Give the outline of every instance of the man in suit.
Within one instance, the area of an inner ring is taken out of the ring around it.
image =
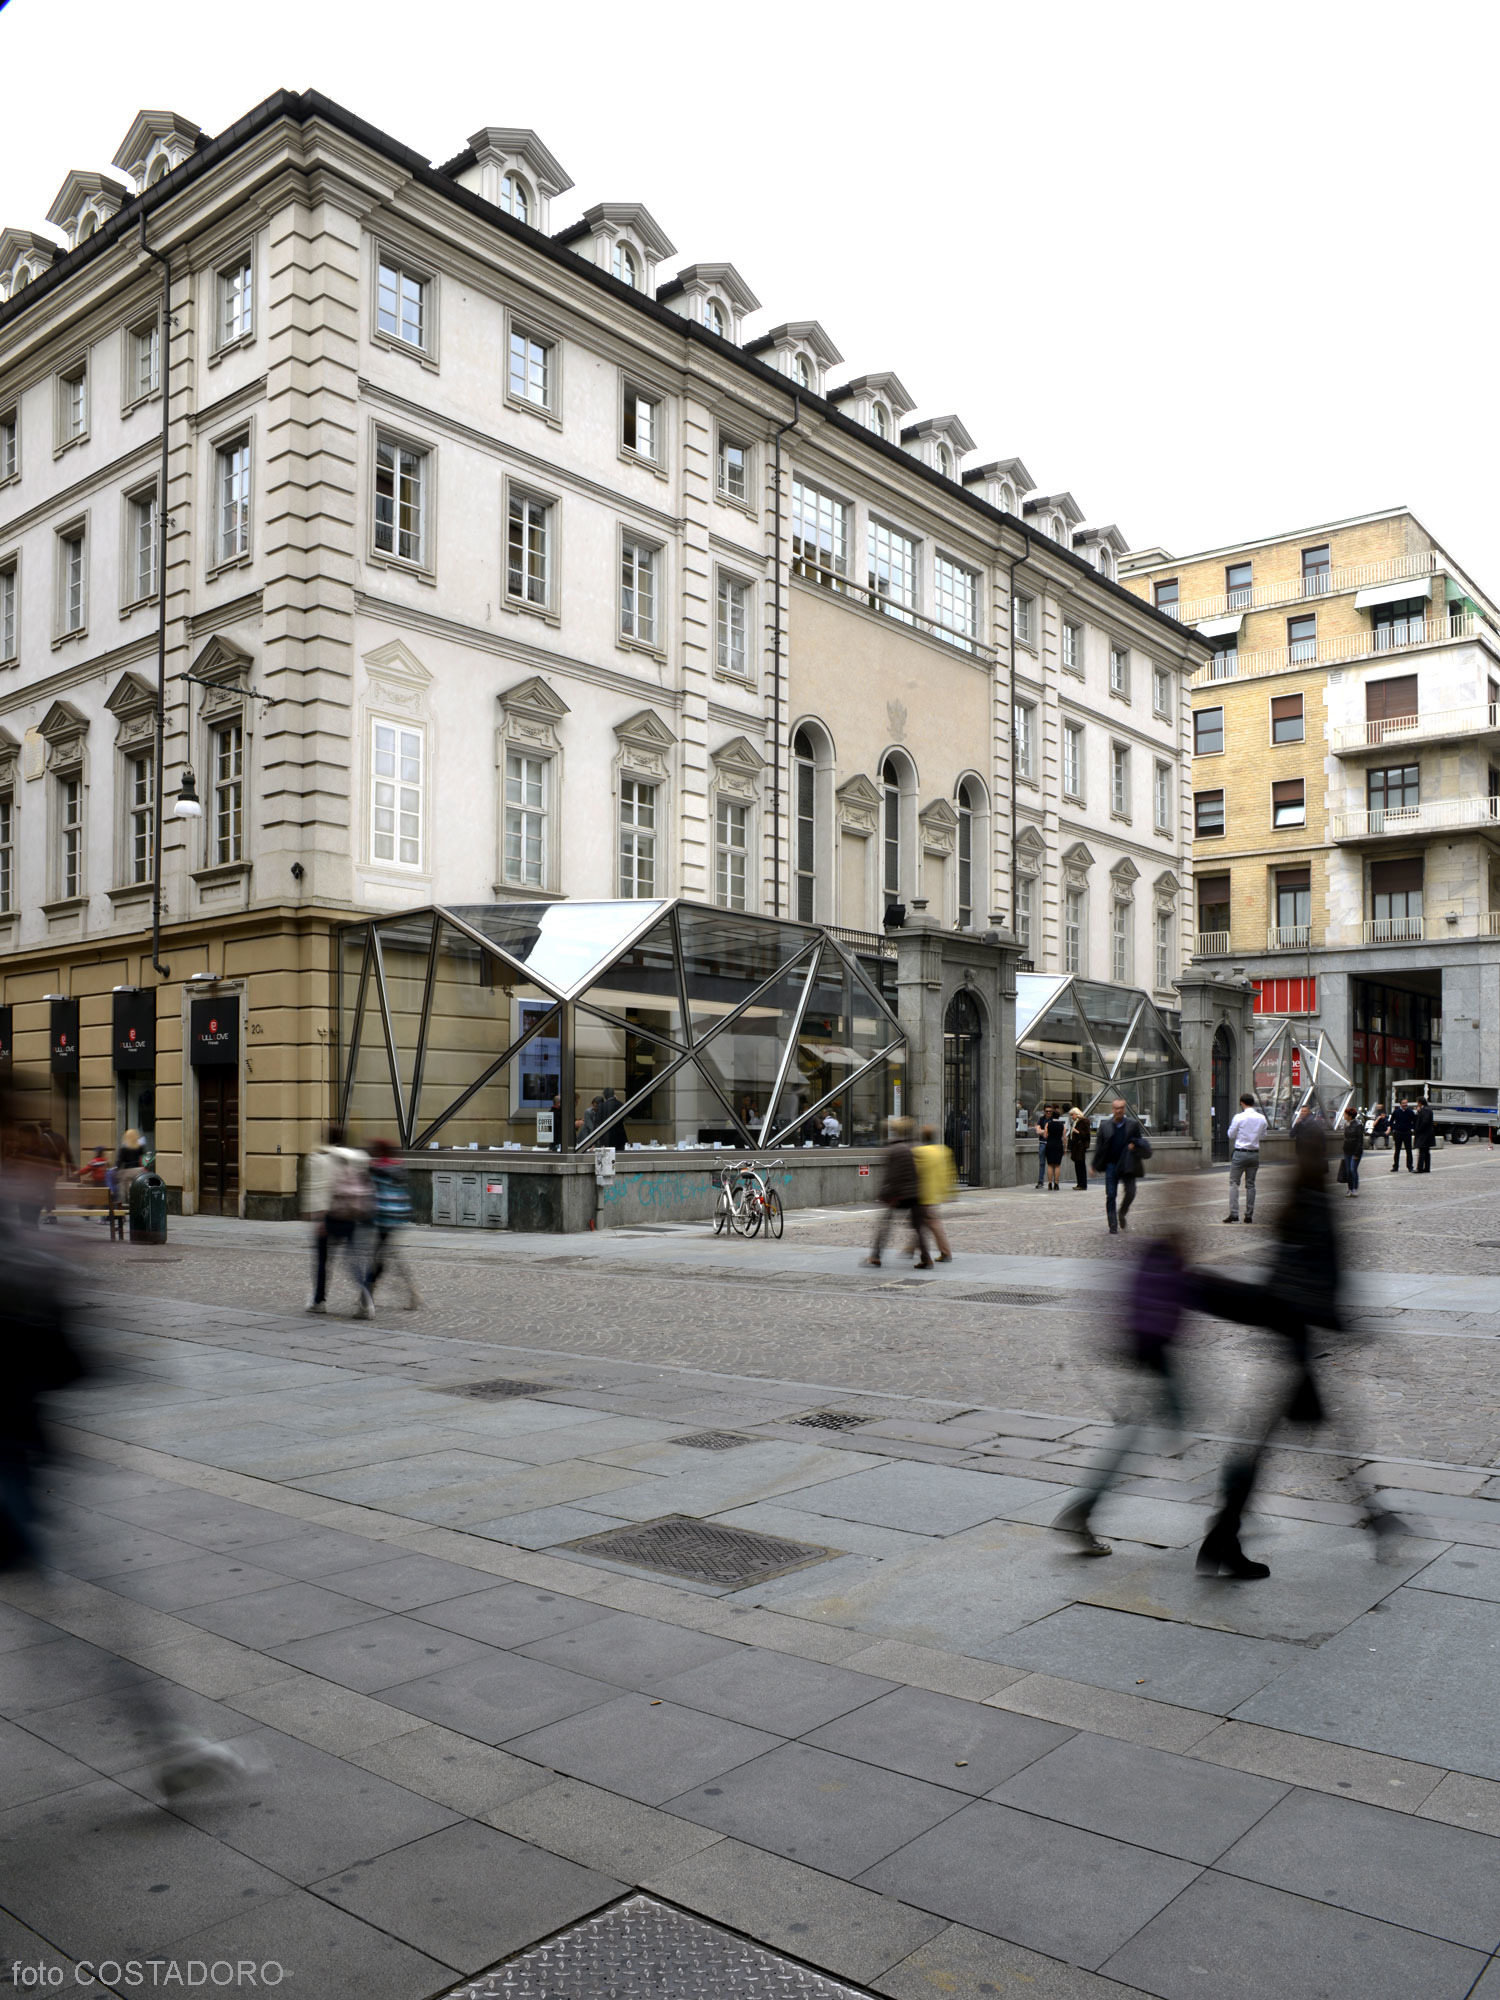
[[[1435,1122],[1433,1108],[1425,1098],[1415,1112],[1413,1134],[1416,1150],[1416,1173],[1430,1173],[1431,1151],[1435,1137]]]
[[[1094,1171],[1105,1175],[1107,1221],[1110,1234],[1126,1228],[1128,1211],[1134,1200],[1141,1161],[1138,1149],[1143,1138],[1142,1128],[1138,1120],[1128,1114],[1125,1100],[1118,1098],[1112,1102],[1111,1116],[1099,1125],[1093,1164]],[[1117,1207],[1117,1193],[1123,1183],[1123,1195]]]
[[[1406,1096],[1402,1095],[1390,1117],[1390,1129],[1393,1147],[1393,1158],[1392,1173],[1399,1172],[1403,1147],[1405,1151],[1408,1171],[1414,1171],[1412,1152],[1413,1137],[1416,1121],[1416,1115]]]

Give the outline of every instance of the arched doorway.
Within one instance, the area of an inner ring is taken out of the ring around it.
[[[1222,1024],[1216,1031],[1212,1047],[1211,1064],[1211,1160],[1227,1161],[1230,1156],[1228,1129],[1232,1114],[1231,1106],[1234,1057],[1233,1039],[1229,1029]]]
[[[961,989],[950,1003],[944,1019],[943,1102],[943,1139],[953,1152],[961,1185],[980,1184],[981,1137],[979,1081],[982,1022],[979,1006],[970,992]]]

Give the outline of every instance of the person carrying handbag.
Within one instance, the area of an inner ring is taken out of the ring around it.
[[[1127,1227],[1127,1215],[1135,1197],[1137,1179],[1152,1148],[1139,1121],[1130,1115],[1124,1098],[1116,1098],[1111,1105],[1111,1116],[1099,1125],[1093,1164],[1094,1172],[1104,1174],[1106,1190],[1106,1216],[1110,1234]]]

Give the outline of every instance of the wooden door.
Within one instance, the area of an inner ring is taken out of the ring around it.
[[[239,1158],[240,1134],[238,1072],[230,1066],[197,1069],[199,1115],[198,1130],[198,1213],[237,1216],[239,1212],[240,1175]]]

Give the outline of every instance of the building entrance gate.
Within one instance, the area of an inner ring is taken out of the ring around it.
[[[950,1004],[944,1019],[943,1139],[953,1152],[960,1184],[978,1185],[980,1168],[979,1095],[977,1087],[982,1026],[979,1008],[970,993],[960,991]]]
[[[1228,1129],[1233,1114],[1231,1105],[1233,1053],[1228,1030],[1221,1026],[1216,1032],[1212,1047],[1211,1092],[1212,1120],[1212,1141],[1211,1156],[1214,1161],[1227,1161],[1230,1156]]]

